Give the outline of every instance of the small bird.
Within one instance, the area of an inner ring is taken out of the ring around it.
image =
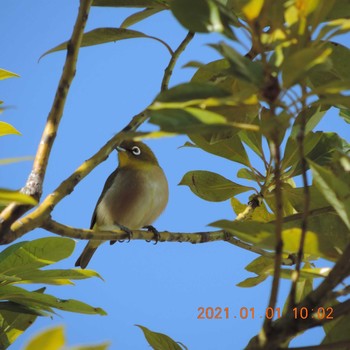
[[[119,164],[117,168],[108,178],[101,193],[92,216],[90,229],[101,229],[105,228],[109,229],[117,227],[127,232],[131,230],[151,227],[151,224],[156,220],[166,207],[168,200],[168,183],[164,173],[151,149],[143,143],[130,140],[125,140],[117,147]],[[83,269],[87,266],[90,260],[98,247],[103,241],[90,240],[75,264]],[[111,245],[115,242],[111,240]]]

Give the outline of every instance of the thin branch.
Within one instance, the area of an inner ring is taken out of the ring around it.
[[[223,230],[217,230],[219,231],[186,233],[164,231],[159,233],[158,241],[163,242],[185,242],[194,244],[201,243],[206,243],[216,241],[226,241],[241,248],[273,259],[275,254],[253,246],[240,240]],[[75,239],[106,241],[109,240],[120,240],[129,239],[129,235],[120,230],[102,230],[100,231],[74,228],[57,222],[48,217],[40,226],[48,231],[65,237],[69,237]],[[142,240],[149,241],[155,239],[154,234],[152,232],[141,230],[132,230],[132,235],[131,240]]]
[[[275,231],[276,243],[275,250],[274,271],[272,284],[268,307],[275,309],[277,301],[279,287],[283,250],[282,230],[283,218],[283,203],[282,192],[281,169],[281,158],[279,142],[279,134],[276,129],[271,144],[271,154],[274,160],[274,168],[275,190],[276,210]],[[271,319],[265,318],[262,331],[260,334],[261,338],[261,343],[264,343],[269,332],[272,321]],[[275,117],[274,105],[271,105],[271,113],[272,117]]]
[[[38,148],[30,175],[25,186],[21,191],[33,197],[38,200],[41,199],[43,183],[51,151],[63,113],[67,96],[72,82],[76,72],[76,66],[78,55],[82,40],[84,31],[92,2],[92,0],[81,0],[77,17],[72,34],[71,38],[68,43],[66,59],[51,109],[48,115],[47,120]],[[15,203],[11,203],[8,207],[3,210],[0,216],[0,232],[4,235],[9,229],[12,223],[16,220],[31,208],[30,206],[25,206]]]
[[[184,39],[173,53],[168,65],[165,70],[163,78],[161,85],[161,90],[162,92],[168,89],[169,82],[175,65],[179,57],[183,51],[184,51],[188,44],[193,38],[195,34],[191,32],[188,32],[188,33]]]
[[[292,283],[290,292],[289,305],[291,309],[295,306],[296,302],[296,295],[297,285],[300,275],[301,264],[303,259],[304,247],[307,230],[307,223],[309,215],[310,205],[310,195],[307,177],[307,166],[304,149],[304,144],[306,121],[306,116],[304,111],[306,108],[306,100],[303,101],[302,110],[303,110],[300,115],[300,129],[297,136],[297,140],[299,152],[299,158],[301,162],[301,168],[303,184],[303,192],[304,206],[302,214],[301,227],[301,236],[297,256],[295,270],[292,275]],[[306,88],[304,84],[302,86],[302,95],[306,94]]]

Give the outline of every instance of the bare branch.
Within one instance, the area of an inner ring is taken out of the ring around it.
[[[179,57],[183,51],[184,51],[188,44],[193,38],[195,34],[189,31],[184,40],[180,43],[179,47],[175,50],[170,60],[168,65],[165,70],[163,78],[161,85],[161,91],[164,91],[168,89],[169,82],[175,65]]]

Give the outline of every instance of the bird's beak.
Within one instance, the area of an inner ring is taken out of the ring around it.
[[[118,152],[126,152],[126,149],[120,146],[117,146],[116,149]]]

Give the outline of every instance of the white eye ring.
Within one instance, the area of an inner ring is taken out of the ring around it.
[[[132,149],[132,153],[137,156],[141,154],[141,151],[139,147],[135,146],[133,146]]]

